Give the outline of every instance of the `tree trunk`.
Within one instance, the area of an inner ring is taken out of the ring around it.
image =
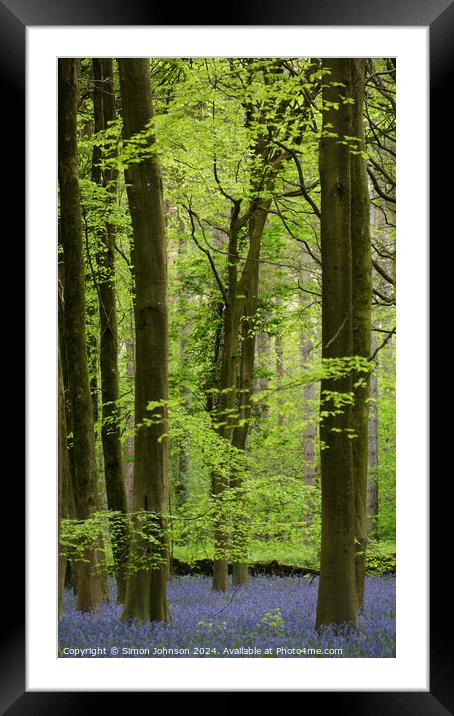
[[[97,273],[100,319],[100,355],[102,414],[102,426],[101,431],[108,510],[117,513],[112,519],[112,545],[117,587],[117,601],[122,604],[125,598],[126,582],[126,569],[128,554],[128,532],[126,520],[127,502],[123,472],[120,427],[118,408],[119,390],[118,359],[118,341],[115,278],[115,227],[108,217],[98,234],[99,247],[97,253],[98,275]],[[108,122],[116,120],[115,95],[113,80],[113,64],[111,59],[93,59],[94,77],[93,101],[96,133],[107,128]],[[117,171],[109,169],[100,170],[99,163],[103,159],[100,147],[95,147],[93,153],[93,179],[107,189],[111,204],[115,203]]]
[[[314,509],[313,490],[314,486],[315,464],[315,449],[316,427],[313,403],[315,399],[315,385],[313,380],[304,385],[303,396],[303,415],[305,423],[303,434],[303,453],[304,457],[303,474],[303,481],[305,488],[304,533],[304,540],[307,545],[311,545],[310,531],[313,520]],[[312,356],[313,345],[311,339],[306,335],[302,334],[300,337],[300,345],[301,367],[304,371]],[[303,281],[306,279],[303,275]]]
[[[314,487],[315,463],[316,418],[314,409],[315,393],[315,384],[313,380],[304,385],[302,410],[305,423],[303,434],[303,453],[304,457],[303,474],[303,481],[306,488],[311,488],[305,490],[305,508],[304,519],[305,543],[310,545],[311,541],[309,533],[313,519],[314,505],[312,491]],[[300,364],[303,374],[312,357],[313,345],[310,333],[311,330],[309,320],[306,329],[300,336]],[[308,268],[304,266],[301,278],[303,284],[308,283],[310,276]],[[303,307],[309,302],[306,294],[300,293],[300,300]]]
[[[255,348],[255,335],[250,331],[253,331],[253,320],[257,309],[252,307],[256,300],[256,296],[251,296],[247,302],[249,304],[244,313],[241,328],[241,352],[240,359],[238,424],[234,428],[232,436],[232,445],[239,450],[245,451],[251,406],[250,401],[252,393],[252,382]],[[238,585],[247,583],[249,579],[247,556],[247,526],[242,518],[237,518],[233,526],[232,537],[236,557],[232,557],[232,585]],[[242,481],[240,476],[234,472],[231,477],[231,487],[237,489],[237,505],[240,506],[242,501],[241,487]]]
[[[95,272],[88,239],[88,229],[84,214],[85,253],[87,258],[85,279],[86,291],[86,333],[88,366],[94,423],[96,424],[99,418],[98,361],[98,343],[97,339],[98,319],[97,301],[95,295],[97,289]],[[101,148],[94,146],[91,173],[92,182],[101,183],[101,170],[98,165],[101,157]],[[88,120],[82,130],[82,136],[90,137],[97,127],[96,107],[94,107],[94,121]],[[95,429],[95,445],[97,438],[97,433]]]
[[[239,292],[244,298],[244,308],[241,326],[241,345],[240,366],[238,423],[233,430],[232,439],[232,445],[241,451],[245,450],[251,412],[251,398],[253,391],[253,377],[255,354],[255,323],[257,311],[261,242],[270,201],[260,203],[249,219],[249,247],[248,256],[242,274],[239,286]],[[242,524],[234,524],[233,537],[240,560],[232,560],[232,584],[237,585],[248,583],[249,577],[247,558],[247,526],[242,519]],[[231,485],[239,491],[238,497],[241,505],[241,480],[238,475],[232,475]]]
[[[188,500],[188,475],[190,463],[189,444],[189,440],[185,437],[178,446],[177,451],[177,475],[175,483],[175,503],[177,507],[181,506]],[[179,358],[184,374],[185,372],[184,366],[188,365],[188,359],[186,347],[190,331],[190,325],[187,321],[181,328],[179,346]],[[181,235],[178,242],[178,256],[181,257],[187,255],[187,240],[184,234],[184,227],[180,219],[180,227]],[[185,411],[189,410],[190,400],[190,392],[184,384],[180,389],[180,395]],[[188,303],[190,299],[188,292],[184,291],[181,297],[178,298],[178,306],[181,310],[183,314],[184,308]],[[178,275],[175,280],[179,281],[180,277]]]
[[[378,475],[378,380],[377,372],[379,367],[377,363],[370,376],[370,399],[368,433],[369,433],[368,446],[368,474],[367,497],[367,510],[369,522],[369,539],[378,539],[378,500],[379,496]],[[376,345],[375,332],[372,330],[371,339],[371,355],[376,349]]]
[[[124,466],[125,487],[127,500],[128,512],[133,512],[134,493],[134,415],[130,413],[127,417],[126,424],[127,437],[125,438],[123,460]],[[127,370],[128,386],[131,386],[131,393],[134,389],[135,373],[134,343],[127,341]]]
[[[352,118],[351,105],[342,103],[342,96],[351,96],[351,59],[328,59],[323,61],[323,68],[332,71],[324,80],[323,95],[324,106],[323,125],[324,134],[320,142],[321,222],[322,288],[322,359],[347,357],[352,355],[351,220],[351,179],[349,147],[339,141],[345,136],[352,137]],[[355,513],[352,447],[348,431],[351,427],[351,410],[348,402],[339,412],[332,411],[332,402],[324,395],[324,391],[351,392],[352,378],[348,375],[340,378],[324,378],[321,383],[324,410],[335,413],[324,416],[320,426],[321,454],[322,520],[319,591],[317,607],[316,629],[326,625],[357,624],[357,606],[355,582]],[[342,83],[340,87],[331,85],[332,81]]]
[[[369,216],[370,210],[367,170],[364,156],[359,153],[351,153],[351,231],[352,253],[352,304],[353,354],[368,359],[371,354],[371,317],[372,271]],[[355,385],[352,412],[352,426],[355,437],[352,441],[353,469],[355,488],[355,517],[356,585],[358,608],[363,609],[367,538],[368,534],[367,499],[369,394],[369,372],[357,372],[352,377]],[[357,140],[356,149],[365,152],[363,109],[365,74],[365,59],[355,59],[351,61],[352,71],[352,96],[355,102],[352,108],[353,135]]]
[[[65,276],[65,339],[68,358],[67,368],[72,418],[74,466],[74,494],[78,519],[84,520],[99,509],[94,433],[93,411],[89,383],[85,322],[85,291],[84,278],[85,274],[82,244],[77,146],[77,113],[79,61],[75,59],[60,59],[58,65],[59,83],[58,136],[59,152],[58,170],[60,193],[60,219],[62,243],[64,248]],[[77,607],[84,611],[92,610],[102,603],[104,595],[104,577],[97,571],[103,561],[99,546],[86,550],[85,559],[78,568]]]
[[[58,358],[58,376],[59,384],[58,407],[58,509],[59,547],[58,576],[58,616],[61,617],[63,612],[63,595],[65,583],[67,561],[65,557],[61,556],[62,549],[60,542],[60,535],[61,521],[68,517],[68,488],[70,480],[69,467],[69,459],[67,445],[66,414],[62,367],[61,354],[59,349]]]
[[[275,337],[275,347],[276,363],[275,362],[276,369],[277,385],[280,389],[284,375],[284,361],[283,352],[282,337],[278,332]],[[284,424],[283,405],[283,400],[279,396],[278,401],[278,408],[277,423],[280,427]],[[282,300],[279,296],[276,300],[276,305],[282,305]]]
[[[221,353],[218,403],[215,415],[215,429],[219,436],[230,441],[236,418],[235,404],[236,394],[239,327],[242,310],[241,303],[238,299],[238,278],[237,274],[238,254],[238,235],[239,229],[238,218],[240,206],[240,202],[235,202],[231,217],[228,250],[229,254],[228,275],[228,282],[225,307],[223,313],[223,341]],[[223,508],[223,496],[229,485],[229,479],[226,474],[222,475],[215,472],[212,477],[212,485],[215,504],[214,553],[212,589],[216,591],[228,591],[228,562],[227,555],[229,544],[229,533]]]
[[[151,561],[128,578],[123,621],[132,618],[155,621],[169,621],[166,591],[168,568],[168,552],[165,517],[168,507],[168,465],[167,408],[165,404],[148,410],[148,404],[153,401],[168,401],[168,351],[166,265],[165,232],[160,173],[156,158],[152,155],[130,165],[125,172],[127,191],[133,231],[133,262],[135,282],[136,373],[135,378],[135,428],[134,510],[146,516],[148,525],[159,542],[152,547],[133,539],[132,549],[140,549]],[[120,85],[123,110],[123,130],[125,141],[148,128],[147,146],[155,144],[148,125],[153,118],[149,59],[119,59]],[[144,420],[150,420],[152,424],[144,424]]]
[[[61,229],[59,220],[58,231],[59,243],[58,280],[59,287],[58,294],[58,346],[62,376],[63,398],[64,402],[65,414],[64,418],[65,422],[66,436],[73,432],[72,427],[71,402],[69,394],[68,383],[67,357],[65,335],[64,298],[64,289],[65,279],[63,248],[61,241]],[[71,519],[77,519],[77,514],[74,496],[73,483],[72,475],[75,475],[74,458],[74,451],[66,439],[66,447],[69,464],[69,474],[70,478],[67,485],[66,504],[66,516]],[[71,587],[76,595],[77,593],[77,561],[67,561],[65,572],[65,587]]]
[[[315,386],[313,381],[309,381],[304,387],[304,394],[305,416],[307,421],[307,425],[304,430],[303,439],[304,463],[304,469],[303,476],[305,485],[314,486],[315,439],[316,435],[316,427],[314,418],[312,405],[315,398]],[[303,365],[309,363],[312,355],[313,343],[309,340],[303,340],[302,351]]]
[[[253,409],[254,411],[260,419],[266,419],[269,415],[269,410],[266,397],[269,385],[268,378],[262,373],[265,373],[267,369],[267,361],[270,341],[269,336],[265,331],[259,331],[256,336],[256,345],[257,361],[258,367],[262,374],[257,378],[255,388],[255,393],[265,393],[265,400],[258,402]]]

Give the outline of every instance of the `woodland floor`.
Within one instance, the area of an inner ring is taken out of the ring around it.
[[[252,576],[248,585],[229,589],[227,593],[211,592],[211,578],[202,576],[180,576],[170,579],[168,586],[168,598],[171,617],[171,623],[125,624],[120,621],[122,606],[116,604],[114,579],[110,581],[110,600],[94,615],[76,611],[74,594],[67,588],[64,597],[64,613],[59,626],[59,656],[66,657],[175,658],[222,657],[279,657],[290,658],[395,657],[395,577],[366,577],[365,609],[359,616],[359,629],[355,632],[345,630],[340,635],[327,628],[320,636],[314,629],[318,583],[318,578],[299,576]],[[324,652],[342,648],[342,653]]]

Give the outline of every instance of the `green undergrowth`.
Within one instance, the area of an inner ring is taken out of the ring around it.
[[[319,571],[319,554],[318,549],[303,544],[287,546],[277,542],[269,542],[253,546],[250,553],[249,563],[274,561],[284,565],[288,565],[316,570]],[[396,551],[394,542],[371,542],[367,548],[366,564],[367,573],[376,575],[396,572]],[[189,565],[193,565],[199,560],[213,560],[213,550],[192,545],[182,546],[174,546],[173,557]]]

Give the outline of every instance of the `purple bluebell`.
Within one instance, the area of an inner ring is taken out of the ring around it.
[[[367,576],[364,611],[359,614],[358,630],[354,631],[348,629],[338,634],[328,627],[319,635],[314,628],[318,580],[311,582],[305,577],[256,576],[251,578],[250,583],[239,588],[230,586],[228,593],[211,592],[211,580],[207,577],[182,576],[171,579],[168,585],[168,598],[171,617],[171,623],[121,623],[122,607],[115,602],[115,586],[112,579],[110,585],[110,600],[95,614],[77,612],[74,596],[70,590],[64,590],[64,613],[59,625],[59,655],[65,657],[107,657],[160,658],[167,657],[196,658],[203,657],[238,658],[244,657],[325,658],[362,657],[379,658],[395,656],[395,578]]]

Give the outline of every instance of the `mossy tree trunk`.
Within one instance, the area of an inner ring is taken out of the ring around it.
[[[134,416],[133,411],[127,414],[126,423],[126,436],[124,441],[123,462],[123,468],[128,511],[132,513],[134,498],[133,500],[134,466]],[[126,368],[128,388],[132,394],[134,389],[135,373],[135,363],[134,348],[133,329],[132,332],[132,340],[128,340],[126,344],[127,362]],[[132,324],[134,320],[132,317]]]
[[[253,376],[255,357],[255,340],[256,332],[255,325],[257,310],[259,282],[259,262],[262,238],[268,212],[270,205],[270,201],[261,201],[249,219],[249,249],[239,286],[239,293],[242,297],[244,307],[241,324],[241,344],[238,389],[238,409],[237,424],[233,430],[232,439],[232,445],[243,452],[246,448],[246,444],[251,412],[251,399],[253,391]],[[239,559],[232,560],[232,584],[238,585],[247,583],[249,578],[247,558],[247,525],[244,518],[240,518],[241,525],[237,519],[233,532],[233,538]],[[231,485],[239,491],[238,499],[241,505],[241,480],[238,475],[232,474]]]
[[[379,539],[378,520],[379,496],[378,473],[378,403],[378,362],[376,361],[370,376],[370,398],[368,432],[368,472],[367,495],[367,510],[369,523],[368,530],[368,538],[374,540]],[[376,342],[374,329],[371,333],[371,351],[373,356],[376,349]]]
[[[151,559],[149,563],[128,577],[123,621],[132,618],[155,621],[169,621],[166,591],[168,568],[168,551],[166,535],[165,514],[168,509],[168,467],[167,406],[148,409],[149,402],[168,401],[168,345],[165,229],[159,165],[154,155],[147,154],[140,162],[131,164],[125,172],[128,199],[133,231],[133,246],[132,259],[135,281],[135,326],[136,338],[135,351],[136,361],[135,384],[135,430],[134,511],[147,516],[148,526],[155,529],[154,536],[158,542],[151,544],[132,539],[133,556],[138,556],[134,550],[140,550],[140,556]],[[138,133],[147,130],[146,147],[153,148],[154,140],[150,126],[153,115],[149,59],[118,59],[123,117],[123,133],[126,141]]]
[[[312,546],[311,531],[314,516],[315,464],[316,417],[314,413],[315,389],[315,381],[310,381],[304,385],[302,411],[305,424],[303,435],[303,453],[304,457],[303,472],[304,493],[305,497],[304,516],[304,541],[307,546]],[[300,364],[303,374],[312,359],[313,345],[308,326],[305,331],[300,334]],[[309,271],[305,268],[302,275],[302,284],[309,282]],[[301,292],[300,298],[302,306],[305,306],[306,300]]]
[[[73,483],[75,504],[78,519],[85,520],[99,509],[94,433],[93,409],[90,391],[88,368],[85,322],[85,275],[81,227],[79,175],[77,148],[77,115],[80,60],[70,59],[59,59],[58,68],[59,91],[58,114],[58,171],[60,195],[60,220],[61,238],[64,251],[65,275],[64,299],[65,341],[68,359],[66,365],[72,417],[74,467]],[[89,611],[99,606],[103,602],[105,580],[99,569],[104,560],[102,544],[96,544],[86,550],[85,559],[78,567],[77,606],[83,611]]]
[[[115,226],[107,212],[107,218],[98,231],[97,264],[97,286],[99,302],[100,324],[100,362],[102,409],[102,426],[101,430],[108,509],[116,513],[111,522],[113,537],[112,544],[117,586],[117,601],[122,604],[125,598],[126,582],[126,568],[128,555],[127,502],[122,457],[119,407],[118,340],[115,277]],[[94,81],[93,97],[95,128],[96,133],[106,130],[108,123],[116,120],[115,94],[112,59],[93,59]],[[116,200],[116,189],[117,171],[109,168],[101,168],[103,153],[99,146],[94,146],[92,179],[106,189],[112,206]]]
[[[220,360],[220,369],[218,402],[215,413],[215,429],[219,436],[230,441],[236,420],[236,386],[237,378],[239,330],[242,307],[238,297],[238,235],[241,225],[239,218],[241,201],[235,201],[233,207],[230,221],[228,251],[228,281],[225,293],[225,302],[223,314],[223,339]],[[228,563],[229,531],[225,516],[224,503],[225,491],[229,488],[230,480],[227,473],[215,472],[212,477],[212,487],[216,510],[214,530],[214,554],[212,588],[216,591],[228,591]]]
[[[62,378],[63,402],[65,413],[64,417],[66,436],[72,433],[72,425],[71,404],[68,386],[67,356],[66,351],[64,305],[64,289],[65,279],[63,247],[61,241],[61,229],[59,220],[58,228],[59,244],[58,275],[58,346],[60,366]],[[66,440],[66,446],[68,461],[69,479],[65,496],[63,510],[66,516],[71,519],[77,519],[77,513],[75,504],[72,475],[74,475],[74,452],[70,441]],[[65,569],[65,586],[72,588],[77,595],[77,561],[67,559]],[[58,407],[60,411],[60,402]]]
[[[177,453],[176,475],[174,491],[176,507],[180,507],[187,502],[189,495],[189,488],[188,481],[190,465],[189,439],[183,439],[178,446]],[[189,358],[187,350],[187,345],[191,327],[190,323],[187,321],[180,327],[179,356],[180,364],[183,371],[185,366],[189,365]],[[181,234],[178,241],[178,257],[182,258],[186,256],[188,251],[187,242],[187,238],[184,232],[184,226],[180,218],[179,227]],[[180,398],[184,407],[185,411],[189,411],[190,405],[190,392],[185,382],[179,389]],[[178,309],[184,314],[184,308],[190,301],[190,295],[185,289],[177,300]],[[179,274],[176,281],[180,281]]]
[[[319,158],[321,190],[322,319],[322,359],[351,357],[353,350],[352,317],[351,187],[350,148],[343,142],[344,136],[352,137],[352,112],[350,104],[343,104],[342,97],[351,97],[352,75],[352,61],[347,59],[325,59],[322,66],[331,73],[324,78],[323,95],[323,134],[320,144]],[[352,443],[348,433],[351,428],[351,406],[347,403],[340,411],[334,410],[332,400],[327,399],[325,392],[351,393],[352,386],[351,375],[323,379],[321,385],[323,410],[327,412],[320,424],[321,458],[322,517],[320,576],[316,621],[316,629],[329,624],[339,625],[345,623],[357,625],[357,603],[355,581],[355,506]]]
[[[62,554],[62,547],[60,543],[60,533],[62,520],[68,517],[68,489],[70,481],[68,448],[67,443],[66,412],[61,355],[59,348],[58,355],[58,462],[58,525],[59,535],[58,586],[58,616],[61,617],[63,612],[63,595],[65,583],[67,560]]]
[[[351,233],[352,255],[352,304],[353,354],[368,359],[371,354],[371,319],[372,267],[370,233],[370,205],[366,161],[364,155],[366,149],[365,142],[363,112],[366,59],[352,59],[351,63],[352,71],[352,97],[354,101],[352,108],[352,119],[353,135],[357,140],[354,151],[350,154],[351,168]],[[370,372],[358,372],[353,374],[354,390],[354,403],[352,407],[352,428],[355,436],[352,442],[353,470],[355,487],[355,513],[356,587],[358,608],[363,609],[367,538],[368,532],[367,497],[369,400]]]
[[[268,391],[269,385],[267,374],[268,366],[267,364],[269,356],[269,347],[270,341],[268,333],[263,330],[257,331],[256,340],[257,367],[259,374],[255,382],[255,393],[264,393],[265,397],[260,399],[253,408],[253,413],[259,418],[260,423],[269,416],[269,410],[266,397]]]

